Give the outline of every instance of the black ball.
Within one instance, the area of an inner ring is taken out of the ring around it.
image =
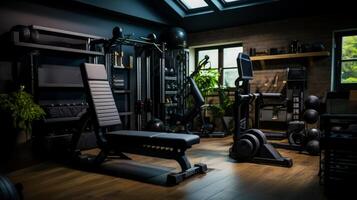
[[[307,139],[308,141],[313,140],[318,140],[319,142],[321,134],[321,133],[319,129],[313,128],[308,130],[306,136],[307,134]]]
[[[123,38],[123,29],[121,27],[115,26],[117,27],[114,27],[112,31],[112,35],[113,39]]]
[[[185,48],[187,45],[187,34],[185,30],[181,28],[177,27],[174,27],[169,29],[163,33],[162,38],[163,42],[166,42],[169,47],[174,48]]]
[[[159,119],[155,118],[153,119],[148,121],[147,124],[147,130],[150,131],[159,132],[163,132],[164,130],[164,123]]]
[[[318,140],[312,140],[308,142],[307,143],[305,148],[307,152],[311,155],[319,155],[320,151],[320,145]]]
[[[303,117],[304,121],[309,124],[313,124],[317,122],[319,118],[319,114],[316,110],[312,109],[308,109],[304,112]]]
[[[305,103],[305,108],[308,109],[313,109],[318,111],[320,107],[320,101],[318,97],[314,95],[310,95],[306,98]]]

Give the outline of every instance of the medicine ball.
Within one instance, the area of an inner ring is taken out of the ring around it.
[[[123,29],[121,27],[115,26],[117,27],[114,27],[112,31],[112,35],[113,39],[123,38],[124,37],[123,34]]]
[[[315,128],[312,128],[308,130],[306,136],[307,134],[307,139],[308,141],[313,140],[318,140],[318,141],[320,140],[320,136],[321,134],[320,130]]]
[[[305,108],[308,109],[313,109],[318,111],[320,107],[320,101],[318,97],[314,95],[310,95],[306,98],[305,103]]]
[[[306,151],[311,155],[319,155],[320,149],[320,145],[318,140],[310,140],[312,141],[308,141],[305,147]]]
[[[313,124],[317,122],[319,118],[319,114],[316,110],[312,109],[308,109],[304,112],[303,117],[304,121],[309,124]]]
[[[159,119],[158,118],[154,118],[154,119],[148,121],[147,124],[147,128],[145,128],[149,131],[159,132],[163,132],[164,130],[164,123]]]
[[[181,28],[177,27],[172,27],[164,32],[162,35],[162,41],[167,43],[168,46],[172,48],[185,48],[187,45],[187,35],[185,30]]]

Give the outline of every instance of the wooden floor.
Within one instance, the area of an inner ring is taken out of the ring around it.
[[[279,150],[282,155],[291,157],[294,162],[293,168],[286,168],[245,163],[234,163],[228,156],[228,149],[232,141],[231,137],[212,139],[202,139],[200,144],[193,147],[188,154],[193,163],[201,162],[207,164],[210,170],[207,174],[195,176],[175,186],[170,187],[148,181],[144,182],[126,178],[76,170],[62,164],[51,162],[47,162],[27,168],[13,172],[9,176],[14,182],[21,182],[24,186],[24,195],[26,200],[53,199],[122,199],[128,200],[155,199],[195,199],[199,200],[212,199],[237,199],[241,200],[268,199],[290,200],[294,199],[313,200],[325,199],[318,181],[319,158],[298,153],[293,151]],[[178,169],[178,165],[173,161],[130,155],[134,160],[138,162]]]

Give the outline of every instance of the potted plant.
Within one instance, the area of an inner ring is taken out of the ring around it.
[[[207,96],[208,95],[213,93],[218,86],[219,84],[219,79],[218,81],[219,74],[217,69],[210,68],[208,69],[202,70],[195,76],[194,77],[194,81],[196,82],[197,86],[200,90],[203,97],[206,98]]]
[[[220,100],[221,104],[220,105],[223,111],[224,111],[223,114],[222,119],[223,117],[223,121],[228,132],[233,132],[234,126],[233,113],[234,115],[234,102],[230,97],[229,92],[230,92],[228,88],[220,88],[219,92],[220,96]]]
[[[198,88],[199,88],[202,95],[205,99],[206,101],[207,96],[213,94],[219,87],[219,73],[217,69],[209,68],[199,71],[199,72],[194,78]],[[223,115],[224,111],[221,108],[219,104],[217,105],[214,104],[207,106],[205,111],[209,111],[214,122],[215,121],[220,120]]]
[[[33,97],[28,93],[24,91],[24,86],[21,86],[19,90],[8,94],[0,94],[0,118],[4,127],[0,127],[5,133],[1,136],[10,139],[18,139],[20,135],[22,137],[26,136],[25,140],[21,142],[25,142],[29,139],[27,136],[31,134],[32,128],[32,122],[35,120],[41,119],[45,114],[44,110],[37,104],[33,101]]]

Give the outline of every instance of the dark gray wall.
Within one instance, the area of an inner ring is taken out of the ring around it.
[[[77,3],[72,1],[58,1],[54,3],[50,1],[46,3],[41,2],[19,1],[11,1],[3,2],[0,2],[0,35],[1,35],[10,30],[14,25],[22,24],[20,25],[38,25],[56,28],[95,35],[110,38],[113,26],[121,26],[123,29],[125,34],[133,33],[135,38],[146,35],[153,32],[159,34],[165,26],[156,22],[151,22],[146,19],[141,21],[136,18],[130,18],[130,16],[122,16],[118,14],[114,14],[99,8],[89,7],[81,3]],[[8,63],[0,62],[0,91],[3,91],[5,81],[11,79],[10,72],[12,67]],[[142,13],[147,17],[155,18],[152,10],[145,5],[141,5],[139,1],[133,1],[132,8],[132,12]],[[125,3],[124,11],[129,5],[129,1],[120,1]]]
[[[134,33],[138,36],[144,36],[149,33],[153,32],[157,32],[161,30],[162,26],[158,24],[149,24],[145,22],[141,23],[139,22],[133,23],[130,19],[108,14],[109,15],[105,15],[105,12],[96,11],[95,9],[88,9],[85,7],[71,7],[75,5],[68,3],[68,6],[57,6],[21,1],[15,1],[13,2],[0,3],[0,34],[6,32],[13,26],[19,24],[29,25],[32,24],[57,28],[96,35],[107,37],[111,37],[111,31],[114,26],[122,26],[125,33]],[[138,9],[139,13],[143,12],[143,8]]]
[[[159,23],[168,24],[169,22],[166,17],[161,14],[163,10],[160,10],[160,9],[153,6],[151,1],[149,0],[73,0],[75,1],[90,5],[111,11],[116,12],[127,15],[142,19]]]

